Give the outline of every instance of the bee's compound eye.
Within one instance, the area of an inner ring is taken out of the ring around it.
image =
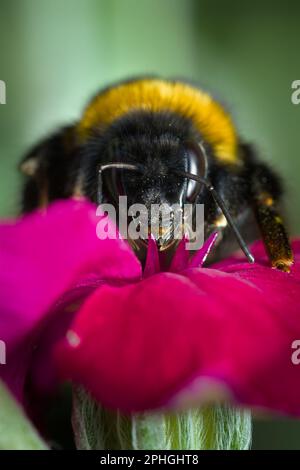
[[[113,203],[118,203],[119,197],[120,196],[136,193],[139,187],[141,187],[143,180],[143,175],[141,169],[136,165],[119,162],[104,164],[100,173],[100,188],[101,196],[105,198],[106,201]],[[99,191],[99,180],[98,182],[98,193]]]
[[[196,143],[188,143],[186,147],[187,163],[187,171],[192,174],[205,178],[207,171],[207,162],[205,153],[204,148],[200,145]],[[202,187],[201,184],[191,179],[189,179],[187,183],[186,196],[188,201],[194,202]]]

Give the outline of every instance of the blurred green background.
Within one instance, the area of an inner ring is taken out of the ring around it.
[[[299,40],[300,1],[273,2],[253,0],[249,2],[232,0],[225,1],[201,0],[0,0],[0,79],[5,81],[7,86],[7,105],[0,105],[0,216],[14,215],[18,210],[20,179],[16,168],[20,157],[31,144],[58,126],[76,119],[87,100],[98,88],[108,83],[131,75],[153,73],[165,76],[183,76],[196,80],[227,104],[233,115],[242,136],[249,141],[254,142],[263,158],[271,163],[282,175],[286,183],[286,204],[291,230],[294,234],[300,233],[300,220],[298,207],[300,196],[300,159],[297,152],[300,147],[300,107],[291,104],[291,82],[300,78]],[[253,448],[300,449],[300,421],[268,418],[255,421]]]

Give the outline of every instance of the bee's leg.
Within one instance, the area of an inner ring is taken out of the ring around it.
[[[22,213],[26,213],[38,208],[43,208],[51,201],[71,196],[74,192],[76,173],[74,169],[71,165],[75,165],[76,158],[71,158],[72,146],[72,127],[67,127],[60,130],[42,141],[31,150],[23,159],[20,165],[20,169],[24,176],[24,182],[22,198]]]
[[[23,188],[21,212],[26,213],[31,211],[37,208],[42,208],[46,206],[48,202],[48,197],[47,182],[46,175],[41,175],[40,170],[37,173],[29,177],[25,183]],[[26,174],[23,168],[22,171]]]
[[[245,177],[250,185],[250,192],[249,196],[254,210],[254,214],[264,242],[272,267],[288,272],[293,262],[293,256],[287,232],[281,216],[278,203],[281,199],[283,192],[281,178],[266,164],[257,159],[255,150],[248,144],[242,144],[240,149],[245,165]]]
[[[255,197],[255,212],[257,221],[270,259],[272,266],[286,272],[290,272],[290,268],[293,263],[293,255],[288,235],[276,203],[271,195],[267,192],[263,191]]]

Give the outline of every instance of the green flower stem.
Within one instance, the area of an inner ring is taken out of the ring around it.
[[[48,447],[42,440],[24,413],[21,407],[12,396],[3,383],[0,382],[0,450],[47,450]]]
[[[145,413],[126,416],[118,412],[112,412],[100,406],[81,388],[74,388],[73,416],[72,421],[77,449],[92,450],[123,450],[127,449],[158,450],[248,450],[251,444],[251,416],[248,411],[237,409],[227,405],[217,405],[200,409],[189,410],[181,413]]]

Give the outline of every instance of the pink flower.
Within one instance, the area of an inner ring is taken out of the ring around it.
[[[192,402],[200,404],[218,397],[234,400],[240,404],[300,415],[300,370],[292,361],[292,343],[300,337],[299,295],[300,291],[300,242],[294,242],[295,264],[290,274],[270,269],[261,242],[251,247],[257,262],[252,266],[237,256],[207,268],[200,267],[213,242],[214,234],[192,261],[188,261],[183,241],[178,249],[169,272],[160,272],[155,242],[150,241],[147,264],[142,279],[140,264],[124,240],[97,240],[95,208],[88,203],[67,201],[54,204],[45,214],[36,213],[12,225],[5,225],[0,228],[1,260],[5,269],[1,272],[0,321],[0,335],[7,343],[9,352],[6,366],[1,366],[2,375],[21,398],[24,379],[29,377],[40,390],[46,389],[59,368],[60,375],[83,385],[104,405],[126,411],[183,406]]]
[[[8,384],[18,398],[22,400],[24,383],[29,367],[38,357],[36,348],[40,345],[41,334],[45,334],[42,340],[51,342],[52,338],[63,332],[71,318],[58,316],[49,336],[44,326],[46,321],[60,313],[50,308],[63,294],[76,284],[81,286],[81,290],[89,288],[101,281],[131,280],[141,277],[141,268],[127,244],[120,240],[99,240],[96,236],[95,228],[99,218],[96,217],[94,206],[86,202],[70,201],[54,203],[45,211],[39,211],[16,221],[9,221],[0,225],[0,338],[7,346],[7,364],[0,366],[0,375]],[[38,378],[40,382],[47,381],[50,373],[44,363],[42,376]],[[78,296],[79,289],[75,289]]]

